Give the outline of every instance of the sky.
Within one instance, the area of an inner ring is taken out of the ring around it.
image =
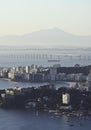
[[[61,29],[67,32],[78,35],[91,35],[91,0],[0,0],[0,35],[20,35],[44,29],[54,28],[56,27]]]

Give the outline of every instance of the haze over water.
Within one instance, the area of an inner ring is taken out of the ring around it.
[[[89,48],[84,49],[86,48],[67,49],[69,48],[40,48],[22,47],[19,48],[18,46],[17,48],[13,47],[9,47],[5,48],[0,48],[0,66],[3,67],[21,66],[36,64],[36,65],[41,66],[41,65],[45,67],[49,66],[53,66],[55,64],[61,64],[61,66],[74,66],[76,64],[80,64],[82,66],[91,64],[91,48],[87,49]],[[51,60],[53,61],[50,61]],[[55,61],[56,60],[58,61]]]

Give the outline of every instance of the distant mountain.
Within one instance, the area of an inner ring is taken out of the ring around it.
[[[38,46],[90,46],[91,48],[91,36],[81,36],[75,35],[65,32],[60,29],[56,28],[52,29],[44,30],[42,30],[30,33],[31,34],[27,34],[20,36],[0,36],[0,45],[23,45]]]

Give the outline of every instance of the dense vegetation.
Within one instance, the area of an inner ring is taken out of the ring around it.
[[[23,89],[19,92],[15,90],[14,91],[14,95],[6,94],[4,98],[1,97],[3,96],[0,96],[0,103],[1,107],[6,108],[7,108],[24,109],[25,109],[25,108],[27,104],[27,103],[31,102],[32,103],[36,103],[36,105],[35,109],[40,109],[38,110],[47,109],[56,109],[60,110],[61,105],[62,106],[71,105],[73,110],[78,110],[82,108],[85,110],[91,110],[91,92],[89,92],[78,90],[74,88],[66,88],[62,87],[57,90],[52,86],[53,87],[51,87],[47,85],[43,86],[38,87],[40,88],[33,88],[35,87],[29,88],[21,88]],[[67,93],[70,94],[70,103],[65,105],[65,104],[62,103],[62,95],[63,93]],[[5,93],[5,90],[0,90],[0,95],[3,93]],[[33,106],[29,107],[32,108],[32,107]]]

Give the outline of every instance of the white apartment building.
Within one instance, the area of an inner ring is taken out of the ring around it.
[[[65,104],[69,104],[70,102],[70,95],[67,93],[66,93],[62,95],[62,103]]]
[[[30,71],[30,66],[26,66],[25,69],[26,73],[29,73]]]

